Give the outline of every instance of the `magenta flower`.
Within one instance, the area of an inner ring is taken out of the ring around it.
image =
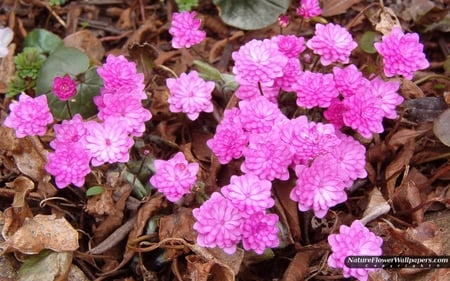
[[[127,162],[129,159],[129,149],[133,146],[134,142],[132,138],[128,134],[127,124],[116,118],[113,117],[105,119],[103,123],[99,123],[92,121],[86,123],[87,132],[86,139],[86,148],[92,156],[91,162],[93,166],[99,166],[105,163]]]
[[[340,226],[340,234],[332,234],[328,236],[328,243],[330,244],[332,252],[328,259],[328,266],[335,268],[342,268],[344,278],[354,277],[361,281],[366,281],[368,278],[368,273],[377,269],[355,268],[350,268],[345,265],[345,259],[349,256],[381,256],[382,252],[382,247],[383,242],[382,238],[376,235],[363,225],[359,220],[355,220],[350,227],[343,225]]]
[[[429,63],[423,51],[423,46],[419,41],[419,35],[416,33],[412,33],[404,34],[400,27],[394,27],[391,32],[391,33],[382,37],[382,41],[374,43],[374,47],[383,58],[384,72],[387,77],[392,77],[396,75],[401,75],[405,77],[405,79],[411,80],[415,71],[428,68],[429,67]]]
[[[293,35],[278,35],[273,37],[270,39],[277,43],[278,49],[280,52],[290,59],[292,58],[296,58],[298,59],[300,54],[306,49],[304,38]]]
[[[47,129],[47,125],[53,122],[53,117],[48,106],[47,97],[43,95],[33,98],[23,93],[19,97],[19,101],[9,104],[10,113],[4,121],[4,126],[14,129],[17,138],[22,138],[26,136],[30,136],[37,135],[41,136],[45,134]]]
[[[300,0],[299,5],[296,10],[297,14],[300,16],[304,17],[305,19],[309,19],[318,16],[322,13],[318,0]]]
[[[270,102],[276,103],[280,91],[280,87],[274,84],[273,86],[267,86],[269,87],[263,86],[260,87],[256,84],[251,85],[249,84],[241,84],[235,92],[235,95],[240,99],[245,100],[249,100],[255,97],[261,96],[261,94],[267,98]]]
[[[267,180],[262,180],[255,175],[251,174],[245,174],[241,176],[232,175],[230,180],[230,184],[222,187],[221,192],[224,196],[226,198],[231,201],[234,206],[240,211],[243,217],[247,218],[253,214],[264,211],[265,209],[273,207],[274,201],[271,196],[271,191],[272,183]]]
[[[55,96],[56,96],[62,101],[66,101],[68,100],[76,94],[76,82],[67,74],[63,76],[65,77],[55,77],[53,81],[52,90]]]
[[[339,93],[336,88],[332,74],[325,74],[306,71],[300,74],[297,81],[292,85],[292,89],[297,93],[297,106],[304,107],[309,109],[317,106],[324,108],[330,106],[331,100],[339,95]]]
[[[115,117],[126,122],[128,131],[133,136],[141,137],[145,129],[145,122],[151,119],[151,112],[143,107],[141,101],[138,96],[131,93],[127,94],[121,94],[123,95],[107,94],[103,94],[95,99],[94,102],[97,106],[99,111],[98,116],[100,120],[105,120],[111,117]]]
[[[357,48],[357,43],[353,39],[351,34],[343,27],[339,25],[331,23],[325,25],[321,24],[315,24],[315,34],[306,44],[315,54],[320,55],[320,60],[323,66],[327,66],[334,62],[347,63],[349,62],[349,57],[353,49]]]
[[[215,136],[207,141],[207,145],[214,153],[218,159],[221,164],[225,164],[229,163],[233,159],[237,159],[241,157],[244,149],[248,142],[248,134],[241,129],[243,128],[236,127],[230,126],[232,125],[219,124],[216,129]]]
[[[190,11],[186,11],[179,13],[173,13],[171,26],[169,32],[172,36],[172,47],[177,49],[184,48],[188,48],[199,43],[204,40],[206,36],[206,32],[200,30],[201,24],[201,20],[196,18],[197,13],[195,11],[189,12]]]
[[[197,72],[193,70],[188,74],[182,73],[179,78],[169,78],[165,80],[171,94],[168,100],[170,107],[169,106],[171,112],[182,112],[186,113],[189,119],[194,120],[198,118],[200,112],[213,112],[213,105],[211,101],[213,91],[215,87],[215,83],[210,81],[207,82],[200,78]]]
[[[55,151],[48,154],[48,162],[45,166],[45,170],[50,174],[54,176],[57,187],[61,189],[66,187],[71,184],[81,187],[84,184],[86,175],[91,172],[89,164],[90,160],[90,155],[81,144],[60,144]]]
[[[127,60],[123,55],[117,56],[111,55],[107,55],[106,62],[102,66],[97,68],[98,75],[104,80],[104,87],[108,89],[112,89],[116,90],[122,88],[128,89],[124,92],[128,92],[129,90],[138,88],[143,89],[144,85],[144,75],[141,73],[137,73],[136,64]]]
[[[371,80],[368,89],[372,95],[376,96],[381,102],[381,107],[384,113],[384,117],[391,119],[397,118],[397,114],[396,107],[402,103],[404,99],[398,92],[400,85],[400,81],[384,81],[378,76]]]
[[[178,151],[170,160],[155,160],[154,162],[156,173],[150,179],[150,183],[157,189],[164,194],[169,201],[174,202],[180,200],[182,196],[190,192],[190,191],[194,186],[197,179],[197,174],[199,170],[199,163],[188,163],[183,153]]]
[[[233,72],[235,75],[235,79],[239,84],[256,85],[266,86],[267,87],[273,86],[274,80],[279,77],[283,76],[283,67],[286,65],[288,58],[278,50],[278,45],[272,40],[267,39],[263,40],[258,40],[254,39],[241,46],[239,50],[232,53],[232,57],[235,63],[233,68]]]
[[[328,108],[325,110],[323,114],[326,119],[332,124],[333,124],[336,129],[340,129],[341,128],[345,125],[343,119],[343,115],[346,109],[344,104],[339,98],[336,98],[332,99],[330,104]]]
[[[58,149],[58,147],[63,146],[69,146],[77,144],[81,144],[83,147],[86,143],[85,138],[87,133],[87,129],[83,120],[80,114],[75,114],[71,120],[63,120],[61,124],[56,124],[53,126],[55,133],[55,139],[50,142],[50,146],[54,149]]]
[[[275,179],[286,180],[289,178],[289,172],[288,168],[292,160],[292,153],[289,146],[285,143],[281,141],[277,132],[273,131],[265,134],[250,134],[248,147],[244,149],[243,153],[245,160],[241,165],[241,171],[245,173],[251,173],[256,175],[261,179],[271,181]]]
[[[243,220],[241,213],[230,201],[225,198],[218,192],[214,192],[209,199],[202,204],[199,208],[193,209],[192,213],[196,221],[192,228],[198,232],[197,240],[198,246],[212,248],[217,246],[221,248],[228,254],[233,254],[236,250],[236,245],[241,239],[241,227]]]
[[[254,250],[258,254],[262,254],[266,248],[273,248],[279,245],[278,231],[277,224],[279,219],[276,214],[266,214],[263,212],[258,212],[253,214],[248,218],[244,222],[242,226],[242,238],[243,246],[245,250]]]
[[[284,90],[284,91],[289,92],[294,91],[293,86],[297,81],[301,79],[302,70],[300,62],[298,58],[290,58],[287,63],[283,69],[283,76],[276,79],[275,82],[275,86],[277,86]]]
[[[289,17],[286,15],[280,15],[278,18],[278,20],[280,27],[284,28],[288,26],[289,24]]]
[[[243,100],[239,102],[239,107],[241,112],[240,117],[241,123],[244,130],[250,133],[266,133],[271,131],[276,122],[280,121],[282,119],[286,118],[279,109],[277,104],[271,102],[264,96],[259,96],[249,100]]]
[[[358,70],[354,64],[350,64],[350,65],[344,68],[336,67],[333,68],[334,78],[336,88],[340,92],[343,97],[348,97],[355,94],[359,89],[368,87],[369,81],[363,77],[363,73]]]
[[[343,113],[343,119],[345,124],[358,132],[362,136],[366,138],[371,138],[373,133],[380,133],[384,131],[382,121],[385,114],[382,108],[381,100],[369,92],[363,90],[354,95],[344,99],[343,102],[346,110]]]
[[[347,200],[347,195],[345,191],[344,179],[340,173],[336,160],[328,155],[316,157],[310,166],[298,165],[295,168],[295,172],[297,176],[296,184],[289,197],[294,201],[298,202],[298,209],[301,211],[313,210],[316,217],[323,218],[327,213],[330,208]]]

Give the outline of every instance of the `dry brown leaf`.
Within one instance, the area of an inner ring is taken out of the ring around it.
[[[385,35],[389,34],[394,27],[400,27],[401,29],[401,25],[395,13],[391,8],[387,7],[384,7],[379,10],[378,15],[378,19],[379,19],[375,26],[375,29]]]
[[[73,47],[78,49],[87,54],[89,58],[97,64],[100,64],[105,54],[105,50],[103,46],[101,41],[94,35],[94,33],[86,29],[84,29],[69,35],[63,39],[64,45],[68,47]]]
[[[396,188],[392,200],[396,212],[407,211],[420,205],[422,201],[420,193],[414,181],[410,180],[405,180],[400,186]],[[424,213],[424,208],[421,208],[409,214],[410,214],[414,222],[418,224],[423,221]]]
[[[391,199],[394,192],[397,179],[401,174],[404,169],[408,166],[413,155],[414,154],[415,144],[414,140],[411,140],[406,143],[390,164],[386,168],[385,176],[386,182],[386,187],[387,191],[388,199]]]
[[[377,187],[374,187],[370,193],[369,196],[369,201],[368,205],[363,214],[363,217],[360,219],[363,224],[366,224],[371,221],[378,217],[387,213],[390,211],[390,206],[381,193]]]
[[[420,129],[419,128],[414,130],[410,129],[403,128],[399,130],[394,131],[394,133],[386,138],[386,144],[394,151],[395,151],[400,147],[404,145],[408,141],[417,137],[421,136],[432,129],[431,127],[425,128],[427,127],[424,127]]]
[[[322,16],[327,17],[342,14],[347,12],[350,7],[362,1],[360,0],[326,0],[321,2],[323,3],[322,10]]]
[[[115,203],[113,197],[113,189],[104,187],[102,193],[98,195],[89,197],[85,209],[85,211],[92,216],[97,217],[106,216],[115,212]]]
[[[286,239],[285,243],[290,244],[294,243],[294,241],[301,241],[301,231],[299,221],[298,213],[298,208],[297,203],[290,199],[290,193],[292,189],[295,185],[295,183],[291,181],[275,181],[273,188],[277,198],[275,206],[276,211],[279,215],[281,223],[290,232],[286,234]]]
[[[200,257],[197,255],[188,255],[187,257],[186,255],[187,266],[186,271],[184,275],[188,280],[204,281],[208,280],[211,269],[214,264],[214,260],[205,260]]]
[[[16,45],[13,43],[8,46],[8,55],[0,59],[0,93],[6,93],[8,89],[8,84],[14,75],[15,69],[14,61],[14,57]]]
[[[67,252],[74,251],[79,248],[78,241],[78,232],[69,224],[65,218],[57,218],[53,215],[43,215],[39,214],[32,218],[26,218],[22,226],[0,246],[0,252],[5,253],[17,250],[25,254],[36,254],[45,249],[49,249],[58,252]]]
[[[291,263],[290,263],[283,276],[282,281],[301,280],[305,280],[308,275],[310,267],[309,265],[311,256],[313,252],[312,251],[309,251],[305,252],[297,252]]]
[[[400,92],[404,98],[408,100],[411,99],[420,98],[425,97],[425,95],[420,87],[412,81],[406,79],[402,79],[401,81]]]
[[[63,252],[59,253],[53,252],[47,256],[38,260],[37,262],[29,264],[25,263],[22,266],[19,272],[19,276],[18,281],[28,281],[45,280],[62,281],[66,281],[68,277],[73,257],[73,253],[69,252]]]
[[[132,17],[133,9],[129,8],[125,9],[121,12],[120,17],[117,24],[118,28],[124,30],[129,29],[133,27]]]

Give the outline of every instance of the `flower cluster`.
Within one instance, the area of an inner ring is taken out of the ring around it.
[[[150,183],[159,191],[163,193],[169,201],[174,202],[180,200],[182,196],[188,193],[194,186],[197,179],[197,175],[199,168],[199,163],[188,163],[183,153],[179,152],[168,160],[160,160],[158,159],[154,160],[154,164],[156,172],[150,179]]]
[[[172,46],[177,49],[184,48],[188,48],[201,42],[206,37],[206,33],[200,29],[201,25],[201,20],[196,18],[197,13],[195,11],[189,12],[190,11],[186,11],[179,13],[173,13],[171,26],[169,32],[172,36]]]
[[[251,174],[246,174],[241,176],[232,176],[230,180],[230,184],[222,188],[221,193],[217,192],[213,193],[210,198],[199,207],[192,211],[196,221],[193,227],[198,232],[197,243],[203,247],[220,247],[227,253],[231,254],[235,252],[237,244],[242,240],[243,246],[245,250],[254,250],[257,254],[262,254],[266,248],[275,247],[279,245],[277,222],[278,224],[278,215],[266,213],[266,209],[273,207],[274,201],[271,197],[271,182],[267,180],[262,180],[256,176]]]
[[[383,253],[381,247],[383,242],[382,238],[376,235],[363,225],[359,220],[355,220],[350,227],[343,225],[340,228],[340,234],[332,234],[328,236],[328,243],[330,244],[332,252],[328,259],[328,266],[335,268],[342,268],[343,274],[345,278],[354,277],[361,281],[366,281],[368,278],[368,273],[376,269],[356,268],[350,268],[344,263],[347,256],[379,256]]]

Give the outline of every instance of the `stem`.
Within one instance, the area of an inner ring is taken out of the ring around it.
[[[264,96],[263,92],[262,87],[260,82],[258,82],[258,88],[262,96],[263,94]]]
[[[445,75],[439,74],[432,74],[425,76],[415,81],[414,84],[418,85],[423,83],[430,79],[437,78],[445,79],[450,81],[450,77],[449,77]]]
[[[301,19],[299,26],[298,33],[300,35],[304,25],[304,19],[302,16]]]
[[[66,106],[70,119],[74,118],[73,117],[70,106],[70,103],[68,99],[66,102]]]

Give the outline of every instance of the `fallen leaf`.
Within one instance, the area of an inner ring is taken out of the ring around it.
[[[422,202],[421,196],[416,184],[414,181],[406,179],[400,186],[396,188],[392,200],[395,209],[395,213],[409,210],[419,206]],[[412,218],[414,222],[418,224],[423,221],[424,213],[424,208],[421,208],[413,212],[408,213]]]
[[[449,128],[450,124],[450,109],[448,109],[438,116],[434,122],[433,131],[436,136],[441,142],[447,146],[450,146],[450,132]]]
[[[72,262],[73,257],[73,253],[69,252],[63,252],[59,253],[53,252],[48,253],[41,253],[37,256],[33,256],[27,257],[19,270],[18,275],[18,281],[27,281],[46,280],[63,281],[67,280]]]
[[[415,145],[414,139],[407,142],[396,156],[386,168],[385,175],[386,184],[386,188],[388,199],[391,199],[395,188],[397,179],[401,174],[401,173],[409,164],[412,157],[414,153]]]
[[[333,16],[346,13],[347,12],[349,8],[358,3],[362,1],[360,0],[326,0],[321,2],[323,3],[322,7],[322,11],[321,16],[326,17]]]
[[[8,46],[8,55],[0,59],[0,93],[6,93],[8,89],[8,84],[14,75],[15,69],[14,60],[14,56],[16,47],[17,46],[13,43]]]
[[[214,264],[214,260],[206,260],[197,255],[188,255],[187,257],[186,255],[187,266],[186,271],[184,275],[188,280],[205,281],[207,281],[209,277],[211,269]]]
[[[394,151],[395,151],[400,147],[402,146],[410,140],[423,135],[427,132],[431,130],[431,128],[429,127],[421,127],[423,128],[409,129],[403,128],[395,131],[391,134],[386,137],[386,144]]]
[[[407,119],[416,122],[433,122],[439,115],[445,111],[448,107],[445,101],[442,97],[424,97],[422,98],[411,99],[404,101],[403,106],[405,109]]]
[[[389,34],[394,27],[400,27],[401,29],[401,25],[395,13],[391,8],[387,7],[382,7],[378,12],[378,21],[375,26],[375,29],[385,35]]]
[[[364,225],[380,216],[384,215],[390,211],[390,206],[381,193],[377,187],[374,187],[368,196],[369,197],[369,201],[367,207],[364,212],[363,216],[360,220]]]
[[[67,252],[74,251],[79,248],[78,241],[78,232],[69,224],[65,218],[57,218],[53,215],[43,215],[39,214],[32,218],[26,218],[22,226],[10,237],[3,243],[0,244],[0,253],[3,254],[17,250],[22,253],[27,254],[36,254],[45,249],[50,249],[56,252]]]
[[[105,54],[105,50],[101,42],[96,36],[93,32],[87,29],[84,29],[69,35],[63,39],[64,45],[67,47],[73,47],[78,49],[84,52],[91,60],[95,62],[95,64],[100,64]]]
[[[297,252],[293,259],[286,270],[283,276],[282,281],[301,280],[305,280],[308,275],[310,267],[310,260],[312,253],[312,251],[307,251],[305,252]]]

